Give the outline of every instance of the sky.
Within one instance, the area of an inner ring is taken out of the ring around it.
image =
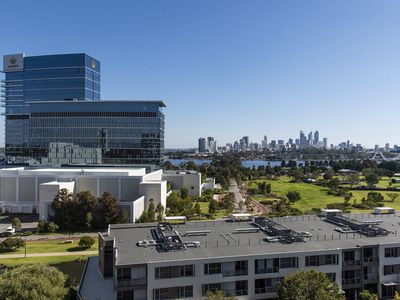
[[[199,137],[214,136],[219,144],[235,141],[247,134],[252,141],[259,142],[265,134],[270,139],[297,138],[300,130],[309,131],[318,129],[321,137],[328,137],[328,144],[348,140],[368,146],[400,143],[399,121],[400,117],[400,1],[340,0],[333,1],[289,0],[216,0],[69,1],[17,1],[5,0],[0,3],[2,25],[0,29],[0,55],[24,52],[26,56],[34,55],[85,52],[101,60],[101,99],[161,99],[165,101],[166,132],[165,143],[168,148],[196,147]]]

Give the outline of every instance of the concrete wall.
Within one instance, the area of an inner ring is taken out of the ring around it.
[[[66,189],[71,193],[73,192],[75,183],[73,182],[51,182],[47,183],[44,183],[40,185],[39,190],[39,219],[47,221],[49,216],[49,205],[54,199],[55,195],[62,189]]]
[[[189,193],[190,198],[197,198],[201,197],[201,191],[202,187],[201,180],[201,174],[199,173],[183,173],[182,171],[182,174],[178,173],[167,172],[163,174],[162,179],[167,181],[171,183],[172,185],[172,189],[174,190],[178,190],[183,187],[188,189]]]
[[[152,182],[141,182],[139,185],[139,194],[144,196],[145,197],[145,201],[144,205],[145,209],[148,209],[149,202],[152,198],[154,201],[155,206],[157,206],[160,202],[163,206],[165,210],[166,207],[166,194],[167,190],[166,181],[156,181]]]

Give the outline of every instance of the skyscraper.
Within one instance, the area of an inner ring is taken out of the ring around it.
[[[70,101],[75,100],[84,101],[100,99],[100,62],[89,55],[81,53],[82,54],[71,54],[36,56],[24,56],[24,54],[5,55],[3,59],[3,71],[5,74],[5,79],[2,86],[4,90],[3,101],[5,104],[5,139],[6,155],[30,155],[27,151],[29,144],[29,123],[30,103],[38,101],[55,101],[66,100]]]
[[[319,141],[319,132],[317,129],[314,133],[314,139],[313,143],[314,145],[318,145]]]
[[[328,139],[327,138],[323,138],[323,145],[325,146],[323,146],[326,150],[328,147]]]
[[[300,136],[299,141],[300,139],[300,145],[299,143],[300,148],[303,148],[307,147],[307,139],[303,131],[300,131]]]
[[[205,153],[207,148],[207,143],[205,138],[199,138],[198,143],[198,147],[199,153]]]
[[[311,131],[308,135],[308,146],[312,146],[313,144],[313,132]]]

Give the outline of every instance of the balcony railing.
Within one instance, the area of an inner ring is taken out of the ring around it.
[[[366,273],[368,274],[364,274],[364,278],[365,280],[372,279],[377,279],[379,278],[379,274],[377,273]]]
[[[350,267],[354,266],[358,266],[362,263],[361,262],[360,260],[347,260],[349,261],[345,261],[343,262],[344,266]]]
[[[350,279],[343,279],[342,282],[343,285],[347,285],[358,284],[361,282],[360,278],[354,278]]]
[[[377,262],[379,261],[379,257],[375,256],[370,256],[372,257],[364,257],[364,262]]]
[[[255,294],[272,293],[277,291],[277,286],[267,286],[269,287],[257,288],[255,290]]]
[[[223,292],[226,297],[241,296],[248,295],[248,290],[246,289],[242,289],[244,290],[223,290]]]
[[[147,280],[146,278],[142,278],[140,279],[135,279],[123,280],[119,280],[116,282],[116,286],[119,287],[127,287],[136,286],[145,285],[147,284]]]
[[[224,277],[236,276],[239,276],[248,275],[248,273],[247,269],[244,270],[240,270],[228,271],[223,271],[222,274]]]
[[[277,273],[279,272],[279,268],[275,267],[273,268],[269,268],[257,269],[255,270],[255,274],[260,274],[273,273]]]

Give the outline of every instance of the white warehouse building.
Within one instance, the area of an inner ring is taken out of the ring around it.
[[[84,191],[90,191],[94,196],[99,197],[105,192],[111,193],[118,201],[120,207],[126,209],[128,212],[130,222],[134,222],[141,214],[152,198],[157,206],[159,202],[166,208],[167,182],[163,178],[163,174],[162,170],[151,172],[146,174],[145,168],[34,168],[18,167],[12,168],[0,169],[0,211],[4,213],[39,213],[40,219],[47,220],[49,206],[60,189],[67,188],[71,193],[75,194]]]

